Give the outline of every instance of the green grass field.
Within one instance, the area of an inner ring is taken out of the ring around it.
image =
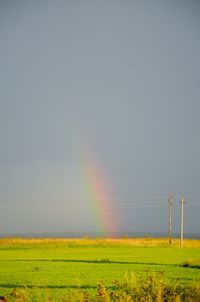
[[[78,239],[40,239],[0,239],[0,295],[6,295],[14,289],[25,289],[29,292],[31,297],[46,294],[47,288],[50,295],[56,297],[61,296],[68,291],[83,288],[92,292],[97,286],[98,282],[104,281],[107,288],[114,288],[114,280],[123,280],[125,274],[131,275],[132,272],[138,278],[143,278],[150,274],[154,274],[162,276],[167,282],[172,283],[178,282],[182,285],[188,285],[196,282],[200,282],[200,241],[196,240],[186,240],[184,248],[179,248],[177,239],[174,241],[172,246],[169,246],[166,239],[128,239],[124,240]]]

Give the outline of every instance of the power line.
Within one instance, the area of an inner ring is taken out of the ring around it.
[[[57,201],[55,200],[64,201],[83,201],[92,200],[92,198],[82,197],[76,197],[78,198],[70,197],[63,198],[57,197],[53,198],[33,197],[21,197],[17,196],[5,197],[1,196],[0,199],[1,200],[23,200],[28,201],[26,200],[37,201],[35,200],[42,201]],[[115,201],[134,200],[166,200],[166,196],[153,196],[149,197],[131,196],[126,197],[113,198],[109,198],[101,199],[96,198],[95,200],[100,201],[100,200]]]
[[[187,198],[194,199],[200,199],[200,194],[199,196],[197,195],[186,195]]]
[[[200,203],[195,203],[191,202],[190,201],[189,206],[191,205],[194,206],[192,205],[196,206],[200,206]]]
[[[166,197],[160,196],[139,197],[134,196],[130,197],[126,197],[102,199],[82,198],[49,198],[37,197],[33,198],[29,197],[21,197],[17,196],[9,197],[5,197],[1,196],[0,199],[2,201],[7,201],[6,205],[0,203],[0,208],[23,207],[58,207],[75,208],[82,207],[84,208],[91,207],[92,203],[94,203],[96,207],[105,207],[110,205],[115,206],[121,208],[132,208],[139,207],[164,206],[166,201]],[[196,206],[200,206],[200,203],[192,202],[188,205]],[[169,202],[169,198],[168,196],[169,210],[171,212],[171,206]],[[83,202],[90,202],[90,204],[83,204]],[[102,202],[102,204],[97,204],[97,202]],[[193,198],[197,198],[197,196],[193,196]],[[78,202],[80,203],[73,203]],[[171,215],[169,212],[170,217]],[[171,218],[169,217],[170,221]]]
[[[69,209],[89,208],[91,208],[91,205],[80,205],[82,204],[77,205],[73,205],[57,204],[58,205],[53,204],[47,205],[49,204],[35,204],[37,205],[31,204],[21,204],[15,205],[17,204],[12,204],[8,205],[8,204],[6,205],[0,205],[0,208],[3,209],[15,209],[13,208],[19,209],[24,208],[28,209],[33,208],[33,209],[46,208]],[[122,208],[126,209],[131,208],[140,208],[155,207],[159,207],[166,206],[163,204],[140,204],[126,205],[120,204],[116,207],[123,209]],[[95,204],[95,208],[106,208],[110,205],[100,205],[96,206]]]

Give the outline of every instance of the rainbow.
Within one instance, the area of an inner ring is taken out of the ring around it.
[[[97,226],[100,232],[107,236],[117,232],[117,227],[118,221],[116,209],[113,202],[110,191],[107,184],[106,178],[102,172],[102,170],[96,159],[86,144],[82,142],[81,147],[81,159],[80,163],[81,167],[81,177],[84,183],[84,188],[86,189],[87,199],[89,206],[92,210],[92,213],[94,213]]]

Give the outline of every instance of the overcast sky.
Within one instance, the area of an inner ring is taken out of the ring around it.
[[[180,208],[179,202],[182,192],[188,201],[185,207],[185,232],[199,232],[200,194],[200,1],[127,0],[123,1],[115,0],[12,1],[0,0],[0,216],[0,233],[100,231],[102,216],[106,214],[106,202],[112,213],[110,220],[113,224],[113,231],[128,231],[138,232],[167,231],[168,208],[167,201],[168,193],[172,192],[174,196],[174,205],[173,230],[179,232]],[[95,200],[99,196],[88,194],[89,186],[93,186],[92,178],[86,173],[89,168],[96,169],[100,175],[99,180],[107,189],[110,200]]]

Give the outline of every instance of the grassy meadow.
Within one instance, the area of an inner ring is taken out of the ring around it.
[[[97,291],[100,301],[104,301],[102,297],[108,302],[109,300],[105,293],[101,297],[101,292],[106,290],[115,292],[125,281],[135,279],[141,283],[150,278],[154,278],[172,286],[190,287],[194,285],[198,287],[200,293],[200,240],[185,240],[183,249],[179,247],[179,240],[175,239],[170,247],[166,239],[153,239],[149,238],[139,239],[91,239],[87,238],[79,239],[27,239],[13,238],[11,239],[0,239],[0,296],[10,297],[9,294],[16,290],[21,293],[23,297],[23,301],[29,300],[42,301],[52,299],[52,301],[68,301],[66,296],[71,297],[69,301],[89,301],[89,298],[85,299],[76,296],[76,292],[85,291],[89,294],[94,295]],[[136,300],[139,301],[154,301],[152,300]],[[112,301],[127,301],[118,299]],[[165,300],[168,301],[177,301],[175,300]],[[187,300],[190,301],[199,301],[197,300]],[[137,301],[126,298],[131,301]],[[30,298],[24,298],[26,296]]]

